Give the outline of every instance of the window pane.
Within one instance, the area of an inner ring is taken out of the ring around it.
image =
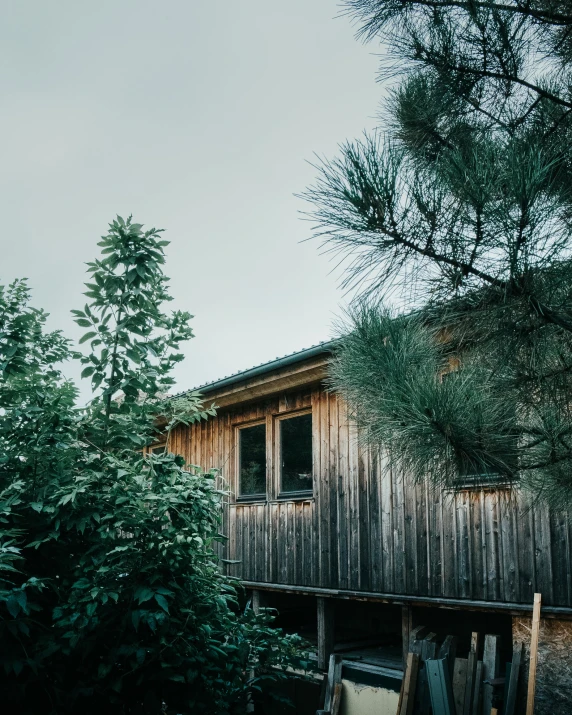
[[[280,420],[282,469],[281,474],[281,491],[286,492],[306,490],[312,490],[312,418],[311,414]]]
[[[244,428],[239,430],[240,440],[240,482],[239,495],[266,494],[266,429],[265,424],[250,427]]]

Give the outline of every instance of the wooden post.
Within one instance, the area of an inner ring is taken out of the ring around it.
[[[317,597],[317,629],[318,651],[318,668],[325,671],[328,667],[329,660],[334,648],[334,605],[330,598]]]
[[[498,646],[499,636],[486,634],[484,641],[483,664],[483,679],[486,681],[483,686],[483,715],[489,715],[492,708],[494,687],[491,683],[498,675],[499,665]]]
[[[403,656],[403,666],[405,671],[409,650],[409,645],[411,633],[413,629],[412,622],[412,609],[408,606],[403,606],[401,610],[402,612],[402,634]]]
[[[541,593],[534,593],[534,599],[532,625],[529,672],[527,700],[526,715],[533,715],[534,711],[534,705],[538,650],[541,602]]]

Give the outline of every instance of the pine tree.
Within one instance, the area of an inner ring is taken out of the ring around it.
[[[572,261],[570,256],[572,221],[572,9],[568,3],[555,1],[393,0],[346,0],[346,11],[359,25],[358,36],[383,43],[382,78],[400,80],[389,87],[382,114],[383,130],[342,146],[340,157],[318,163],[318,179],[305,195],[314,205],[315,231],[329,248],[349,258],[344,286],[357,287],[361,297],[351,310],[332,370],[332,385],[344,395],[372,445],[386,444],[394,458],[421,480],[427,476],[439,484],[453,484],[460,475],[500,476],[504,481],[519,483],[559,505],[572,503]]]

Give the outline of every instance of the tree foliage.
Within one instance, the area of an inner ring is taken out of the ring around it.
[[[430,475],[439,483],[451,483],[462,471],[499,472],[512,480],[518,478],[559,505],[572,500],[572,422],[570,412],[572,361],[572,262],[571,257],[572,183],[571,140],[572,120],[572,16],[568,3],[549,0],[530,3],[462,0],[346,0],[346,11],[359,25],[358,35],[385,44],[382,76],[396,78],[383,111],[384,130],[342,146],[339,158],[319,162],[317,182],[304,195],[312,202],[316,231],[328,247],[350,259],[344,284],[359,287],[363,304],[353,310],[333,370],[333,385],[344,393],[375,444],[388,444],[395,457],[419,476]],[[416,312],[390,328],[389,303],[401,313]],[[443,381],[454,357],[460,369]]]
[[[46,313],[29,306],[29,290],[22,280],[0,290],[0,678],[3,703],[20,713],[161,713],[243,713],[250,696],[264,681],[279,677],[275,666],[303,665],[298,640],[270,627],[271,616],[240,610],[236,583],[223,575],[213,547],[220,539],[220,512],[225,495],[216,472],[207,473],[169,452],[159,455],[144,452],[155,439],[158,419],[169,429],[214,414],[196,395],[171,401],[164,396],[173,383],[169,372],[181,358],[177,346],[192,335],[187,312],[164,313],[163,305],[170,300],[163,271],[165,243],[157,232],[117,217],[101,241],[103,257],[89,265],[88,305],[74,313],[77,323],[88,330],[80,342],[89,345],[91,351],[74,356],[84,364],[83,376],[90,379],[95,394],[86,408],[77,407],[78,389],[61,374],[60,363],[74,354],[69,343],[59,332],[45,332]]]

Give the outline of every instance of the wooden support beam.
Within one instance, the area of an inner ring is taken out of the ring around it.
[[[534,711],[534,704],[536,681],[539,636],[541,601],[541,594],[535,592],[534,599],[531,640],[529,672],[526,715],[533,715]]]
[[[318,668],[325,671],[328,667],[330,656],[333,652],[334,648],[334,630],[335,626],[334,619],[334,604],[330,599],[318,597],[317,600],[317,628],[318,650]]]
[[[499,667],[499,658],[498,647],[500,636],[487,634],[484,640],[483,663],[483,680],[485,681],[483,685],[483,715],[489,715],[493,705],[493,700],[494,688],[492,681],[498,677]]]

